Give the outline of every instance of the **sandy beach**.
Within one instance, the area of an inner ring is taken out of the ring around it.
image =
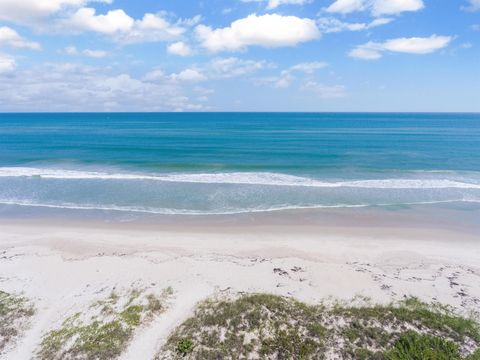
[[[166,311],[138,331],[122,359],[153,358],[171,331],[189,316],[199,301],[222,293],[263,292],[294,297],[308,303],[333,300],[348,300],[358,296],[371,298],[375,303],[386,303],[409,296],[415,296],[426,302],[438,302],[451,305],[464,315],[478,310],[480,305],[480,249],[476,232],[430,226],[407,226],[398,224],[362,226],[360,221],[348,227],[327,225],[324,221],[299,224],[294,221],[283,221],[277,217],[275,221],[244,219],[240,221],[209,221],[207,217],[184,222],[178,221],[154,225],[113,223],[85,221],[3,220],[0,225],[0,283],[3,291],[23,294],[33,300],[37,309],[31,327],[19,341],[4,352],[3,359],[30,359],[35,352],[44,333],[60,323],[67,315],[116,289],[126,289],[134,286],[161,291],[169,286],[174,290]]]

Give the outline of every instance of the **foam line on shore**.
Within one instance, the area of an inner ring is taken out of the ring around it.
[[[429,205],[455,203],[480,203],[480,201],[474,200],[458,200],[429,201],[421,202],[414,202],[398,204],[391,203],[373,204],[348,204],[326,205],[307,205],[303,206],[289,205],[264,208],[235,209],[222,211],[208,211],[162,208],[148,208],[132,207],[112,206],[90,205],[62,204],[52,204],[38,203],[19,201],[0,200],[0,205],[30,207],[76,210],[105,211],[126,212],[165,215],[230,215],[248,213],[256,213],[295,210],[351,208],[387,207],[403,205],[404,206]]]
[[[216,173],[177,173],[155,174],[127,173],[116,173],[52,169],[47,169],[24,167],[1,167],[0,172],[0,178],[15,178],[20,177],[65,180],[106,180],[149,181],[212,184],[227,184],[250,185],[305,187],[328,188],[361,188],[384,189],[443,189],[447,188],[470,189],[480,189],[480,183],[461,181],[445,178],[432,179],[410,178],[372,179],[364,180],[340,181],[324,181],[298,176],[267,172],[238,172]]]

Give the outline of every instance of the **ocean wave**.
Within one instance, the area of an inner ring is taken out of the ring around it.
[[[0,205],[18,206],[25,207],[76,210],[103,211],[137,213],[163,215],[189,215],[193,216],[220,215],[230,215],[252,213],[261,213],[294,210],[336,209],[347,208],[387,207],[403,205],[401,206],[431,205],[447,203],[480,203],[480,200],[472,200],[458,199],[453,200],[414,202],[398,204],[394,203],[374,204],[355,204],[319,205],[288,205],[274,206],[266,208],[255,208],[233,209],[214,211],[189,210],[185,209],[155,208],[150,208],[123,206],[84,205],[80,205],[68,203],[56,204],[39,203],[11,200],[0,200]]]
[[[480,189],[480,181],[468,180],[468,181],[451,178],[397,178],[339,181],[323,181],[311,178],[268,172],[236,172],[214,173],[171,173],[161,174],[139,173],[118,173],[56,169],[49,169],[26,167],[0,167],[0,177],[7,178],[27,177],[44,179],[77,180],[106,180],[149,181],[187,183],[255,185],[276,186],[329,188],[339,188],[343,187],[350,188],[395,189],[443,189],[447,188],[470,189]],[[450,175],[445,173],[444,177]]]

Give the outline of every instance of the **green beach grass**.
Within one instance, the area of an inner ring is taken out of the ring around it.
[[[35,310],[30,300],[23,296],[0,291],[0,355],[6,347],[17,339],[26,328],[29,325],[30,319],[34,314]]]
[[[171,334],[166,344],[157,356],[156,360],[181,359],[324,359],[328,358],[394,360],[479,360],[480,329],[477,321],[457,315],[452,309],[444,306],[425,304],[414,298],[390,305],[373,305],[366,303],[361,306],[350,306],[346,303],[338,303],[333,306],[322,305],[308,305],[290,298],[264,294],[253,294],[231,299],[210,299],[200,304],[192,317],[188,319]]]
[[[124,294],[113,291],[108,298],[96,302],[84,311],[73,314],[63,321],[61,326],[44,335],[37,355],[39,359],[44,360],[88,359],[103,360],[114,359],[121,355],[128,345],[138,327],[147,323],[155,316],[163,312],[166,308],[165,302],[173,291],[169,287],[159,296],[135,288]]]
[[[156,356],[154,360],[181,359],[191,360],[232,359],[330,359],[334,358],[358,360],[480,360],[480,327],[477,319],[460,316],[450,307],[437,304],[427,304],[415,298],[408,298],[400,302],[383,305],[372,304],[365,298],[351,302],[338,302],[326,304],[310,305],[291,298],[267,294],[245,294],[210,298],[200,303],[196,308],[194,314],[174,330]],[[143,289],[134,288],[121,292],[113,290],[110,295],[93,303],[83,310],[67,317],[60,325],[44,335],[36,355],[41,360],[79,359],[94,360],[114,359],[122,355],[138,329],[166,310],[166,303],[173,293],[170,288],[156,294]],[[0,292],[0,351],[19,337],[34,313],[34,308],[29,300],[21,296]]]

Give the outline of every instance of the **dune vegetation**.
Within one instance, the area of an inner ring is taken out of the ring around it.
[[[138,327],[147,323],[166,309],[165,301],[171,295],[171,289],[164,290],[160,296],[134,288],[125,294],[114,291],[105,299],[95,302],[82,312],[78,312],[66,318],[59,327],[47,333],[43,338],[37,356],[43,360],[91,359],[100,360],[114,359],[121,355],[128,345]]]
[[[290,298],[264,294],[252,294],[234,298],[207,300],[198,306],[194,315],[183,323],[172,333],[164,347],[157,356],[157,360],[180,358],[185,359],[257,359],[329,359],[442,360],[480,360],[480,328],[474,320],[456,315],[451,308],[438,305],[427,305],[414,298],[390,305],[373,305],[366,303],[361,306],[353,306],[343,303],[333,305],[308,305]]]
[[[0,291],[0,355],[5,348],[13,343],[22,333],[28,327],[31,318],[35,312],[33,305],[30,300],[22,296]]]

